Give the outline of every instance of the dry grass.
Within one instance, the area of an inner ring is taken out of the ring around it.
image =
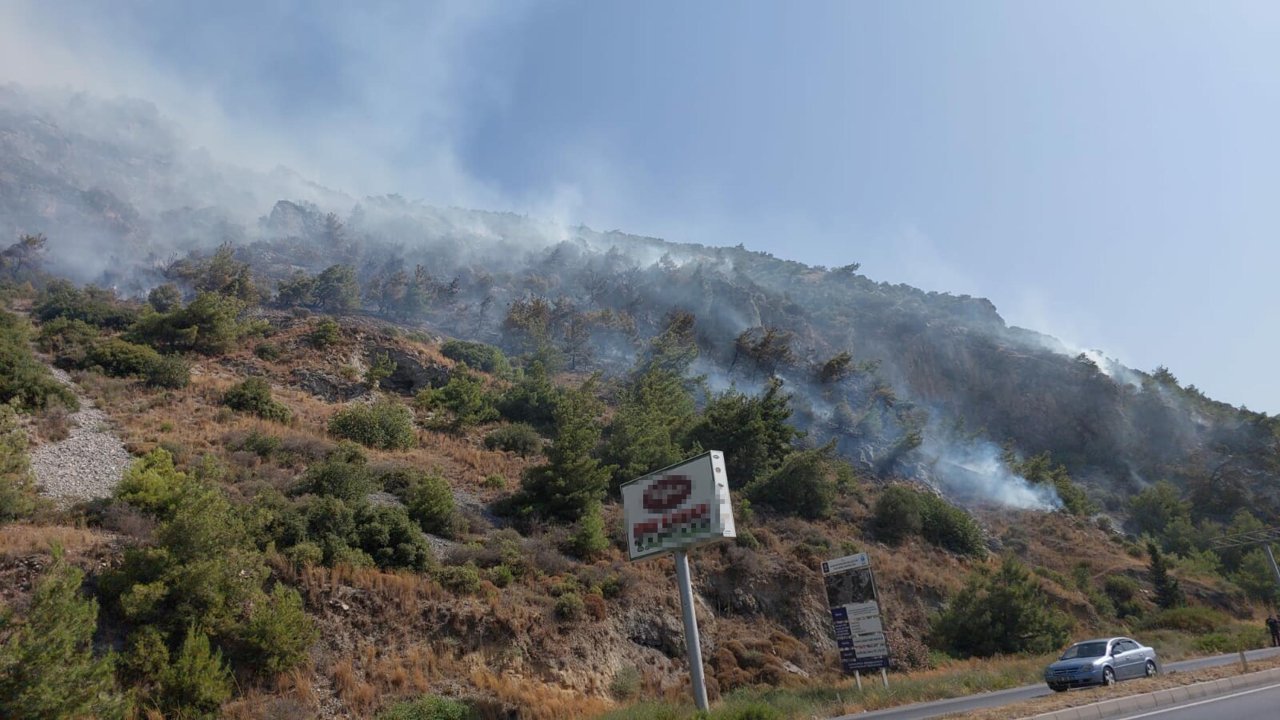
[[[79,553],[109,542],[113,539],[113,535],[89,529],[65,526],[41,526],[25,524],[9,524],[0,527],[0,555],[13,556],[40,554],[49,554],[55,544],[68,553]]]
[[[603,699],[584,696],[578,692],[524,678],[503,674],[496,674],[484,668],[478,668],[472,672],[469,679],[472,686],[496,698],[503,703],[513,705],[521,709],[519,717],[523,720],[563,720],[598,716],[610,708],[611,703]]]

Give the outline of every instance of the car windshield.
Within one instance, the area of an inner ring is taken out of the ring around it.
[[[1104,640],[1097,642],[1091,642],[1079,643],[1067,649],[1061,657],[1063,659],[1083,658],[1100,657],[1105,655],[1107,644]]]

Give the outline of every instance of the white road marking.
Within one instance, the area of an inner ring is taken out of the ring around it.
[[[1280,688],[1280,684],[1274,684],[1262,687],[1207,699],[1192,703],[1178,705],[1152,711],[1137,715],[1127,716],[1119,720],[1137,720],[1162,714],[1181,710],[1202,705],[1243,696],[1259,692]]]

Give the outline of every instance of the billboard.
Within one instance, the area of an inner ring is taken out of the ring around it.
[[[635,560],[689,547],[736,535],[733,520],[723,454],[718,451],[710,451],[695,458],[649,474],[621,486],[624,520],[630,559]]]
[[[866,669],[889,667],[889,656],[870,562],[866,552],[822,562],[822,569],[827,597],[835,628],[835,636],[844,672],[853,672]]]

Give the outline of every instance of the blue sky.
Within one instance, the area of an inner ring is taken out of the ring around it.
[[[434,202],[530,212],[570,222],[713,245],[737,245],[829,267],[858,261],[871,278],[991,298],[1008,322],[1052,333],[1079,348],[1096,348],[1142,370],[1165,364],[1182,380],[1232,404],[1280,413],[1280,386],[1273,366],[1280,349],[1277,221],[1280,210],[1280,8],[1268,3],[1202,2],[618,2],[588,1],[424,3],[251,2],[197,3],[12,0],[0,12],[0,79],[71,85],[150,98],[218,153],[245,164],[287,164],[330,185],[358,193],[396,192]]]

